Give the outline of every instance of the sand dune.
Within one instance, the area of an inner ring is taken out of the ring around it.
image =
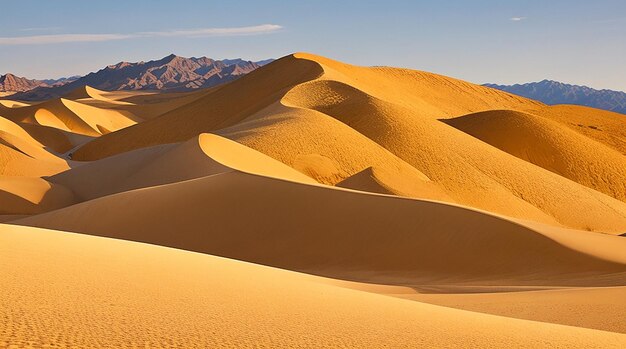
[[[0,117],[0,176],[23,176],[36,177],[54,174],[62,171],[68,168],[67,163],[44,149],[44,145],[32,137],[26,130],[10,120]]]
[[[19,220],[15,223],[151,243],[201,252],[295,270],[371,282],[411,285],[455,282],[503,285],[622,285],[626,277],[626,256],[611,254],[609,250],[626,248],[626,240],[620,237],[593,234],[571,235],[563,231],[544,231],[484,213],[445,204],[341,190],[320,186],[313,186],[233,171],[188,181],[120,193],[40,215]],[[584,247],[586,241],[592,241],[599,250],[590,251]],[[567,245],[570,236],[584,246]],[[565,241],[555,241],[554,235]]]
[[[0,307],[8,320],[0,329],[0,345],[32,346],[181,347],[301,347],[305,346],[326,347],[405,347],[409,346],[444,347],[476,346],[485,348],[550,346],[556,348],[619,348],[626,345],[626,336],[621,334],[486,315],[430,305],[332,286],[318,278],[209,256],[133,243],[30,228],[0,226],[0,269],[5,280],[0,285]]]
[[[285,165],[251,149],[229,140],[212,134],[203,134],[181,144],[171,144],[152,147],[129,152],[80,166],[48,178],[49,181],[71,189],[81,201],[135,189],[177,182],[232,171],[228,164],[235,161],[238,168],[254,173],[306,183],[316,183],[315,181]]]
[[[0,223],[0,251],[0,314],[0,346],[157,347],[307,346],[322,347],[625,347],[626,333],[623,321],[626,272],[626,186],[626,120],[612,113],[576,106],[552,106],[441,75],[388,67],[358,67],[302,52],[282,58],[228,84],[188,93],[101,91],[85,85],[58,99],[33,104],[0,100]]]
[[[192,102],[205,95],[209,90],[202,90],[190,92],[176,93],[133,92],[125,91],[102,91],[87,86],[75,90],[62,98],[72,100],[87,105],[107,110],[113,110],[133,116],[133,120],[140,121],[154,118],[172,110]]]
[[[17,108],[27,106],[31,105],[30,104],[26,102],[10,100],[11,99],[1,99],[0,102],[0,110],[4,110],[12,108]]]
[[[13,214],[34,214],[49,211],[68,206],[76,202],[73,194],[70,190],[63,186],[49,182],[41,178],[19,177],[8,177],[0,176],[0,214],[4,215]]]
[[[71,99],[60,98],[29,106],[7,110],[3,112],[6,117],[16,122],[23,122],[52,127],[71,132],[92,136],[98,136],[104,133],[103,130],[113,131],[127,127],[139,121],[136,117],[129,112],[98,108],[70,100]]]
[[[339,187],[375,193],[386,194],[410,197],[431,198],[437,200],[444,200],[448,202],[454,202],[445,192],[435,185],[426,177],[420,181],[413,179],[418,176],[412,176],[404,171],[414,171],[412,167],[408,167],[403,168],[369,167],[362,171],[352,176],[347,178],[336,184]]]
[[[484,87],[433,74],[390,68],[370,68],[356,67],[309,54],[296,54],[280,60],[160,117],[94,140],[76,151],[75,159],[94,159],[124,151],[157,144],[184,141],[203,132],[215,132],[258,150],[295,168],[322,183],[335,184],[370,167],[378,168],[385,173],[402,172],[413,176],[408,182],[420,183],[426,190],[404,187],[395,189],[395,194],[453,202],[514,217],[580,229],[621,234],[626,228],[626,205],[608,195],[603,195],[585,185],[622,198],[621,189],[611,184],[622,174],[618,164],[605,166],[614,168],[610,179],[591,179],[589,173],[571,173],[565,178],[484,143],[437,120],[495,108],[528,109],[545,108],[539,103]],[[567,179],[587,178],[582,186]],[[606,217],[600,221],[595,218],[600,215]],[[277,76],[276,70],[287,72]]]
[[[605,144],[617,150],[623,154],[626,154],[626,121],[622,114],[587,107],[570,105],[558,105],[554,106],[537,108],[531,108],[530,111],[560,123],[590,138]]]
[[[504,111],[489,111],[476,114],[472,114],[449,120],[449,124],[481,140],[522,159],[622,201],[626,201],[626,156],[611,148],[571,130],[543,117],[526,113],[502,110]]]

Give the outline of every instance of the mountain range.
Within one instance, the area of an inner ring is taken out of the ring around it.
[[[585,106],[626,114],[626,93],[621,91],[617,91],[605,89],[599,90],[585,86],[573,85],[550,80],[542,80],[544,81],[521,84],[509,85],[485,84],[484,86],[490,87],[525,97],[540,101],[549,105],[564,104],[569,104]]]
[[[0,76],[0,92],[24,92],[32,90],[39,87],[46,88],[58,87],[67,83],[73,82],[81,77],[79,76],[75,76],[67,78],[38,80],[21,77],[8,73],[7,74]]]
[[[34,80],[18,77],[12,74],[7,74],[0,77],[0,92],[15,92],[10,98],[21,100],[44,100],[58,97],[83,86],[88,86],[107,91],[122,90],[161,90],[184,91],[215,86],[225,82],[231,81],[260,67],[272,61],[271,59],[254,62],[241,59],[234,59],[216,60],[205,57],[198,58],[194,57],[188,58],[172,54],[161,59],[145,62],[122,62],[108,66],[98,71],[82,77],[67,78],[56,80]]]

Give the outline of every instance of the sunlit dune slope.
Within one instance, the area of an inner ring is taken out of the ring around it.
[[[23,177],[8,177],[0,176],[0,214],[6,215],[11,214],[34,214],[49,211],[76,203],[73,193],[68,189],[61,185],[51,183],[41,178]]]
[[[422,117],[421,110],[407,109],[395,104],[377,99],[348,85],[334,81],[319,80],[293,88],[282,100],[286,103],[319,110],[333,116],[386,148],[425,174],[436,183],[445,188],[456,202],[516,217],[548,222],[552,219],[561,224],[574,228],[607,231],[623,231],[626,207],[621,203],[522,161],[516,159],[453,129],[434,119]],[[611,218],[602,223],[602,228],[594,217],[601,212],[607,212],[607,206],[611,207]],[[574,213],[582,205],[594,214],[584,215]],[[328,102],[328,95],[335,96],[333,104]]]
[[[81,201],[134,189],[176,182],[220,173],[234,171],[228,164],[235,162],[237,168],[246,169],[251,172],[307,183],[316,183],[314,180],[267,156],[227,139],[211,134],[203,134],[181,144],[169,144],[136,150],[80,166],[48,178],[49,181],[71,189]]]
[[[415,194],[419,197],[440,200],[452,200],[448,194],[434,183],[425,175],[382,147],[346,125],[315,110],[292,108],[276,103],[251,116],[239,124],[222,129],[218,133],[262,152],[325,184],[335,184],[369,167],[383,168],[390,175],[385,179],[389,179],[396,174],[402,174],[404,180],[392,179],[394,186],[386,186],[397,195]]]
[[[336,184],[336,186],[351,189],[375,193],[403,196],[411,197],[432,198],[439,200],[444,200],[449,202],[453,201],[449,196],[431,182],[425,180],[417,181],[409,174],[404,171],[414,171],[412,167],[407,167],[403,168],[383,167],[369,167],[347,178]]]
[[[140,120],[129,112],[105,108],[98,108],[64,98],[60,98],[29,106],[7,109],[3,110],[3,115],[7,118],[15,122],[22,122],[52,127],[71,132],[81,134],[92,136],[96,136],[130,126]]]
[[[614,149],[548,119],[537,115],[513,111],[497,110],[468,115],[446,121],[447,123],[477,138],[517,157],[620,200],[626,201],[626,157]]]
[[[626,155],[626,118],[621,114],[611,112],[582,106],[568,105],[554,105],[556,106],[531,107],[528,111],[542,116],[558,122],[588,137],[611,147]]]
[[[44,145],[34,138],[23,128],[19,125],[7,119],[0,117],[0,176],[21,176],[36,177],[54,174],[63,171],[69,167],[66,162],[44,149]]]
[[[485,315],[441,307],[332,286],[324,279],[210,256],[123,241],[29,228],[1,225],[0,230],[0,271],[5,279],[0,285],[0,308],[5,316],[0,319],[0,346],[162,347],[304,347],[381,347],[460,347],[469,344],[484,348],[549,346],[555,348],[620,348],[626,345],[626,336],[614,333]]]
[[[16,101],[8,99],[0,99],[0,111],[4,110],[8,108],[17,108],[21,107],[28,106],[31,104],[24,102],[20,101]]]

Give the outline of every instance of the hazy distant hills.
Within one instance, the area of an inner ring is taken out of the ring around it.
[[[42,100],[58,97],[82,86],[89,86],[102,90],[166,90],[181,91],[209,87],[233,80],[254,70],[272,61],[271,59],[255,62],[239,59],[217,60],[205,57],[195,58],[185,58],[173,54],[158,60],[134,63],[122,62],[109,66],[98,71],[76,79],[70,80],[41,81],[18,78],[10,74],[3,76],[1,81],[8,81],[1,85],[5,92],[13,91],[19,92],[11,96],[12,99],[27,100]]]
[[[584,86],[573,85],[549,80],[542,80],[544,81],[523,84],[507,85],[487,84],[483,85],[525,97],[540,101],[549,105],[562,104],[572,104],[592,107],[611,111],[626,114],[626,92],[609,90],[605,89],[599,90]]]

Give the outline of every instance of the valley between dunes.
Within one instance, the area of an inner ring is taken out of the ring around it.
[[[577,106],[549,106],[511,94],[432,73],[388,67],[358,67],[311,54],[299,53],[282,58],[222,86],[185,93],[101,91],[86,86],[59,98],[41,102],[0,101],[0,289],[0,347],[477,347],[626,348],[626,206],[626,118],[620,114]]]

